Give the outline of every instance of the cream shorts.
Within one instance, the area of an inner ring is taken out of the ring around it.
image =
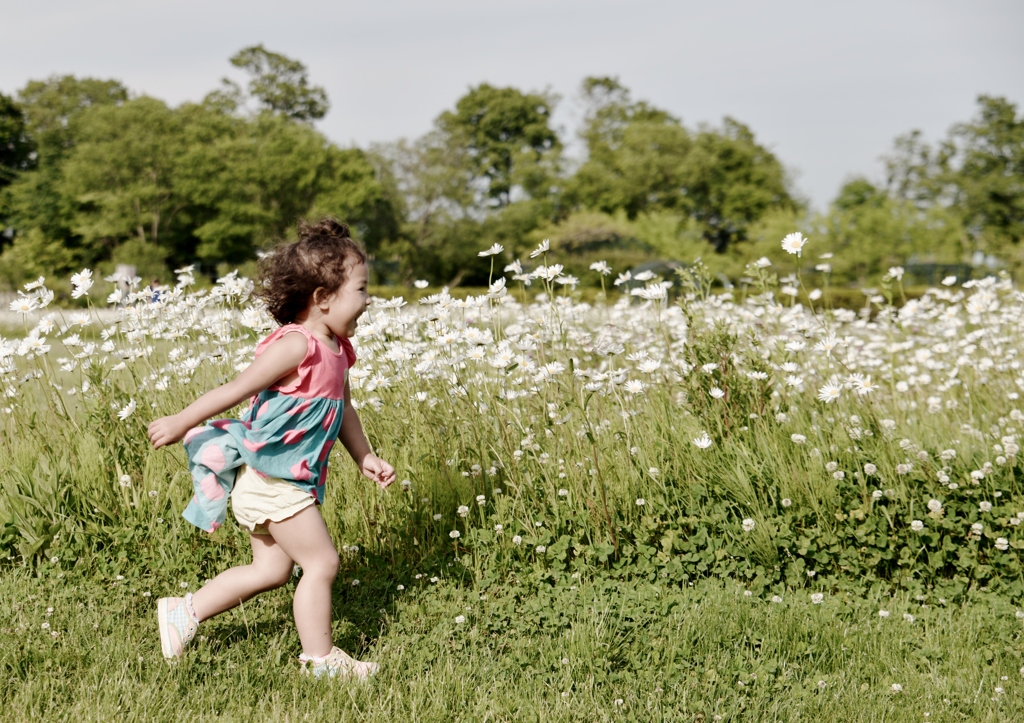
[[[238,470],[230,497],[233,515],[239,524],[254,535],[270,535],[266,522],[279,522],[291,517],[307,507],[316,504],[316,499],[289,481],[273,477],[264,477],[243,463]]]

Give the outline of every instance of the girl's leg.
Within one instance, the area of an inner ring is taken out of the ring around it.
[[[319,510],[312,504],[284,521],[268,523],[268,529],[279,547],[302,568],[302,575],[295,591],[293,606],[296,625],[304,653],[309,656],[320,657],[328,655],[332,651],[331,608],[332,585],[339,569],[339,557]]]
[[[207,619],[234,607],[261,592],[281,587],[289,580],[293,567],[292,559],[275,543],[274,538],[268,535],[249,535],[253,553],[253,563],[228,569],[206,584],[192,596],[192,606],[199,621]]]

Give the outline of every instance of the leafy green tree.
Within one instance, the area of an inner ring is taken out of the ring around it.
[[[568,183],[567,198],[570,204],[612,213],[622,208],[631,219],[651,208],[686,210],[686,198],[680,191],[682,184],[681,170],[692,144],[690,136],[677,118],[642,101],[632,102],[629,91],[612,78],[586,78],[581,87],[587,110],[581,136],[587,147],[587,159]]]
[[[310,85],[305,65],[298,61],[267,50],[261,44],[242,49],[229,60],[232,64],[248,72],[252,76],[248,86],[249,94],[258,100],[262,108],[295,120],[310,121],[323,118],[330,108],[325,88]],[[225,88],[217,98],[229,100],[240,97],[237,86],[225,79]]]
[[[63,191],[63,161],[76,142],[80,118],[84,112],[97,107],[118,105],[127,99],[127,90],[117,81],[64,75],[27,83],[18,93],[19,104],[24,114],[27,132],[38,150],[34,170],[23,173],[1,193],[0,207],[5,223],[14,230],[14,244],[21,246],[18,263],[5,256],[4,262],[18,268],[35,269],[45,260],[51,265],[41,271],[45,273],[63,273],[79,263],[90,263],[96,254],[73,229],[75,204]]]
[[[24,114],[20,107],[12,98],[0,93],[0,189],[14,180],[18,173],[34,166],[35,156],[35,143],[28,133]]]
[[[29,132],[38,144],[41,166],[58,160],[75,144],[78,119],[85,110],[99,106],[115,106],[123,104],[128,98],[128,91],[119,81],[77,77],[67,75],[51,77],[44,81],[31,81],[19,91],[18,96],[26,117]]]
[[[288,235],[298,218],[323,213],[347,219],[373,252],[384,239],[397,233],[398,222],[371,163],[359,149],[342,149],[327,143],[321,134],[308,126],[277,115],[262,114],[250,119],[224,117],[197,106],[187,109],[196,119],[185,128],[187,153],[182,158],[177,182],[182,194],[196,211],[193,233],[196,238],[195,255],[204,260],[238,262],[252,257],[255,248]]]
[[[785,169],[772,153],[756,142],[750,128],[727,116],[721,129],[704,128],[698,135],[682,169],[682,183],[692,216],[702,227],[704,237],[720,253],[732,244],[746,241],[748,227],[770,209],[797,210],[798,204],[789,192]]]
[[[512,202],[513,189],[519,188],[530,197],[545,196],[551,189],[561,147],[557,134],[550,128],[550,117],[556,100],[548,95],[522,92],[514,88],[498,88],[485,83],[472,89],[457,101],[455,110],[443,112],[436,122],[437,129],[443,134],[445,144],[458,149],[468,157],[468,167],[489,207],[503,208]]]
[[[381,257],[395,265],[397,280],[407,284],[420,277],[442,282],[451,279],[448,257],[454,257],[454,233],[462,233],[474,205],[472,163],[466,147],[449,143],[447,135],[436,129],[413,141],[401,140],[397,142],[376,145],[369,156],[401,221],[399,233],[393,234],[381,251]]]
[[[745,241],[747,228],[770,208],[796,209],[798,205],[789,192],[784,168],[769,150],[757,144],[749,128],[727,117],[721,129],[703,128],[695,135],[689,132],[675,116],[642,102],[632,102],[628,91],[614,78],[587,78],[583,84],[583,95],[589,107],[582,136],[587,145],[588,157],[569,185],[568,197],[575,205],[611,213],[623,209],[629,218],[656,211],[671,211],[693,219],[716,251],[723,252],[730,244]]]
[[[953,126],[947,137],[934,147],[924,142],[921,132],[916,131],[896,139],[893,153],[886,159],[887,190],[894,198],[909,201],[921,208],[946,208],[958,215],[977,248],[1024,264],[1024,168],[1024,115],[1018,114],[1016,105],[1004,98],[981,95],[978,99],[978,115],[971,121]]]
[[[855,178],[845,184],[832,205],[830,212],[817,224],[827,247],[835,256],[829,261],[836,281],[854,281],[864,284],[874,281],[891,266],[905,264],[909,261],[948,263],[961,262],[965,253],[963,243],[965,235],[957,215],[940,206],[920,207],[915,203],[890,196],[884,188],[876,187],[864,178]]]
[[[150,243],[173,247],[175,241],[187,232],[187,221],[178,216],[188,203],[176,187],[176,174],[186,147],[180,142],[183,135],[183,118],[161,101],[142,96],[118,106],[100,106],[83,113],[79,121],[76,143],[63,164],[62,192],[76,204],[73,229],[87,244],[111,247],[131,237]]]
[[[944,150],[940,163],[947,171],[950,183],[956,186],[957,192],[954,204],[960,211],[965,225],[992,249],[1009,251],[1009,246],[1019,247],[1024,239],[1024,115],[1018,115],[1016,105],[1003,98],[980,96],[978,117],[970,122],[956,125],[951,132],[951,148]]]

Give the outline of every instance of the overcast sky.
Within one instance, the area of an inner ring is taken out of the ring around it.
[[[333,109],[318,127],[336,143],[361,145],[420,135],[470,87],[481,82],[554,92],[562,96],[555,119],[569,141],[579,121],[578,86],[586,75],[615,75],[634,95],[678,115],[690,128],[704,122],[718,125],[726,114],[746,123],[795,175],[797,191],[822,209],[849,175],[881,176],[880,159],[897,135],[919,127],[931,140],[943,136],[951,125],[973,117],[978,93],[1001,95],[1024,105],[1024,1],[915,0],[695,2],[687,0],[522,0],[498,3],[485,0],[380,0],[368,2],[313,0],[226,2],[219,0],[0,0],[0,91],[11,94],[30,80],[60,74],[121,79],[134,93],[151,95],[175,104],[201,98],[234,70],[226,60],[240,48],[257,43],[306,63],[312,82],[326,87]]]

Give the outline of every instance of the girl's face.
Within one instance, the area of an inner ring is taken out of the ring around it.
[[[350,268],[346,280],[328,299],[328,303],[324,315],[324,320],[329,329],[338,337],[352,337],[355,333],[358,319],[367,308],[370,300],[367,289],[368,283],[368,269],[366,263],[359,262]]]

